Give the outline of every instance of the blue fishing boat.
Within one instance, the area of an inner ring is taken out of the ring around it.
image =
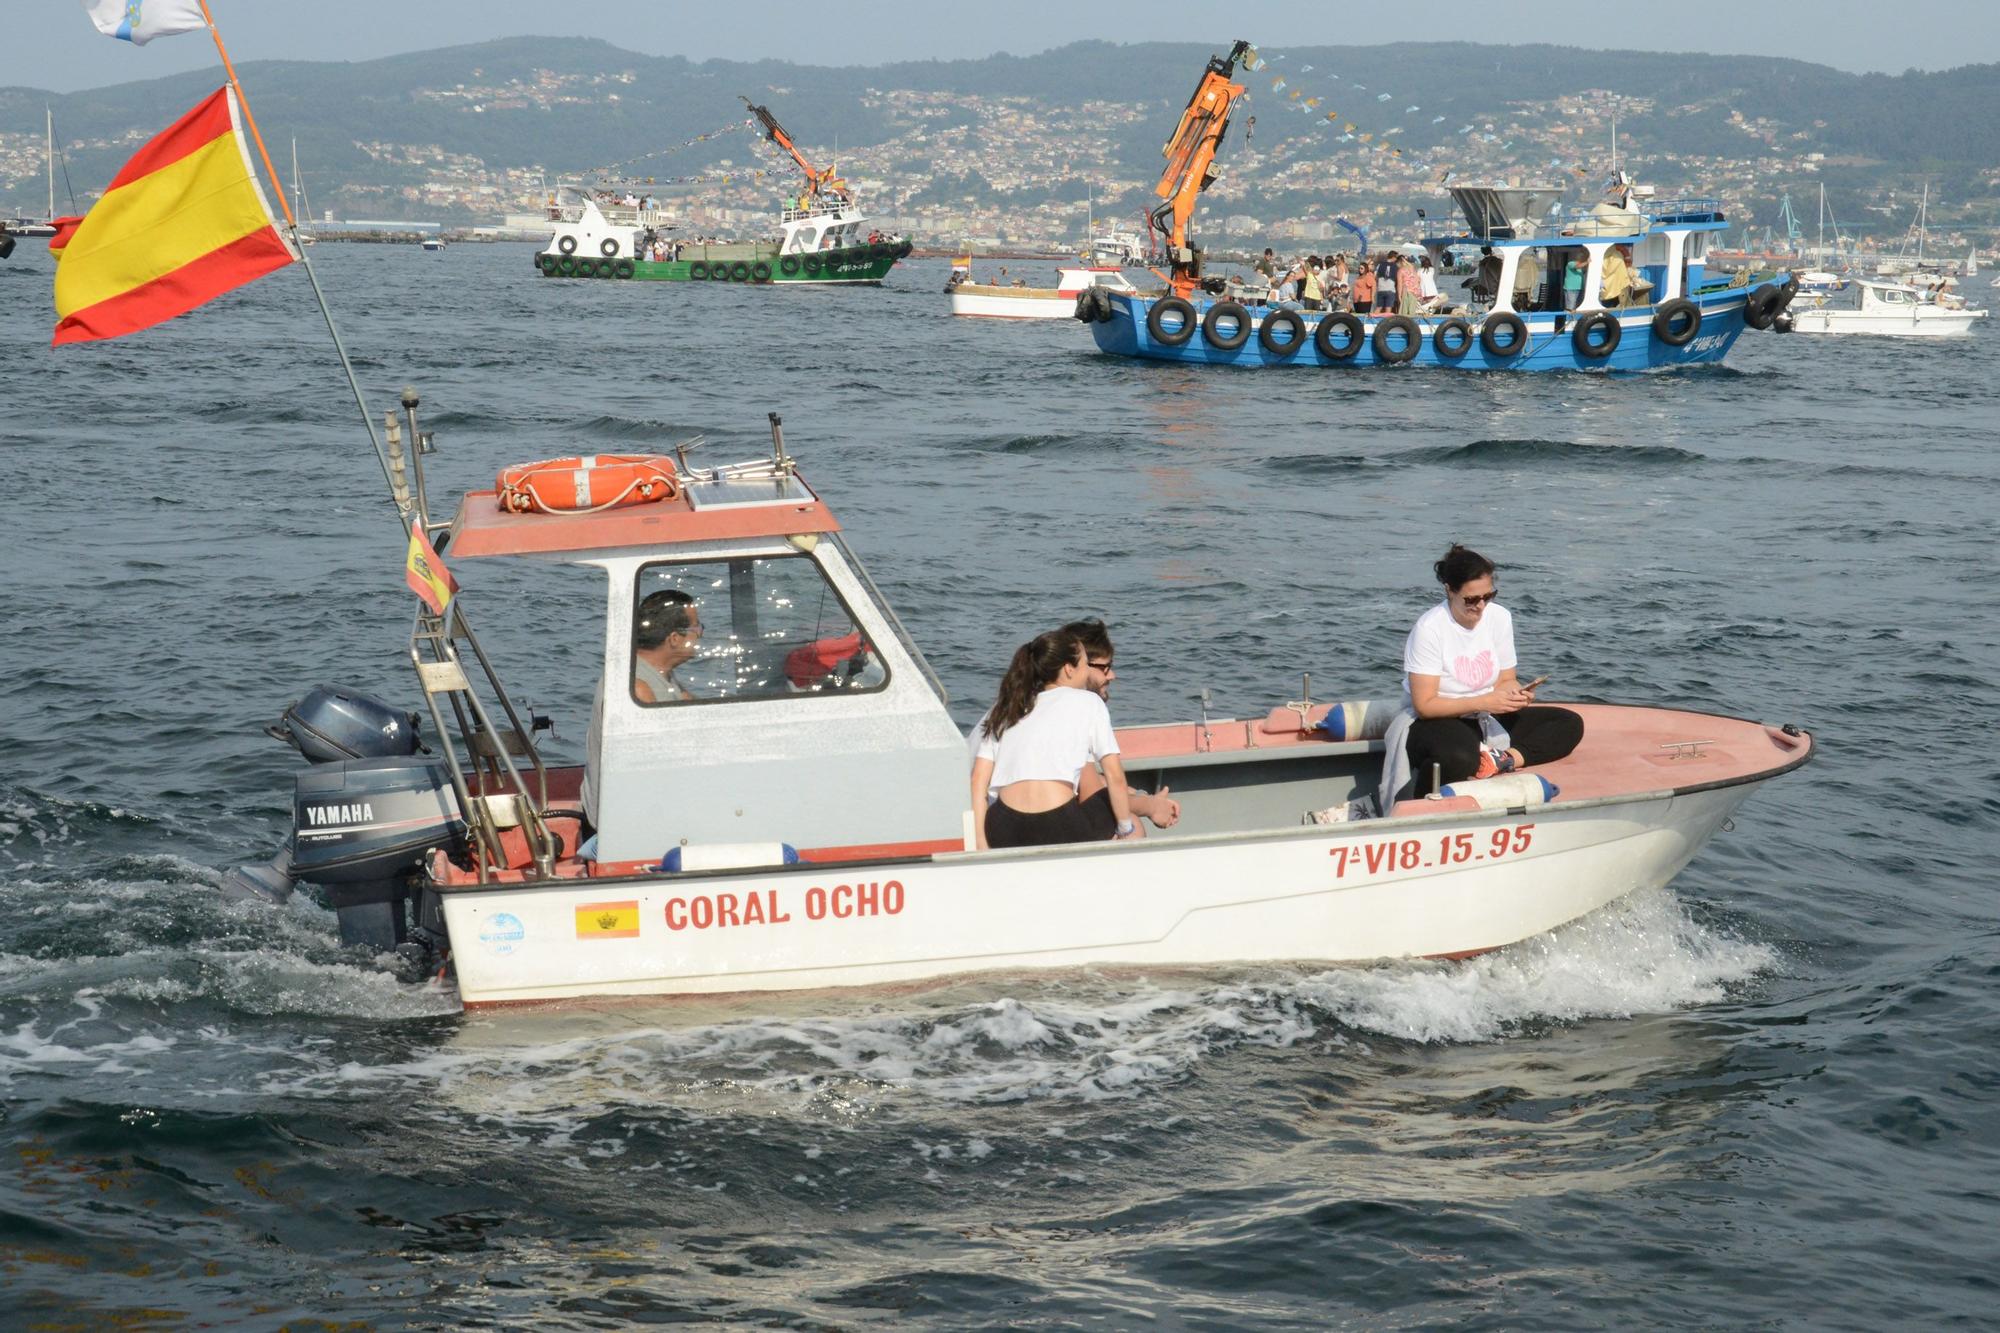
[[[1706,199],[1653,200],[1651,191],[1621,176],[1611,183],[1610,196],[1590,209],[1565,210],[1560,186],[1519,188],[1455,187],[1449,190],[1464,227],[1420,241],[1433,273],[1447,273],[1477,259],[1463,298],[1433,297],[1412,313],[1309,310],[1195,273],[1187,291],[1159,297],[1096,290],[1080,296],[1075,317],[1089,324],[1100,349],[1118,355],[1166,361],[1244,366],[1359,367],[1410,364],[1484,370],[1642,370],[1720,362],[1745,329],[1790,331],[1795,279],[1752,281],[1746,276],[1711,274],[1706,261],[1710,243],[1728,226],[1720,201]],[[1581,287],[1564,292],[1565,267],[1574,259],[1582,269]]]

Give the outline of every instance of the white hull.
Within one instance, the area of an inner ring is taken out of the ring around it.
[[[1802,308],[1796,302],[1792,309],[1795,333],[1860,334],[1911,337],[1948,337],[1969,335],[1975,323],[1987,317],[1984,310],[1947,310],[1924,305],[1908,313],[1881,313],[1843,309]]]
[[[503,888],[458,888],[442,895],[461,999],[467,1006],[552,1000],[585,995],[668,995],[880,985],[982,970],[1299,960],[1342,962],[1473,955],[1546,932],[1632,892],[1665,885],[1758,785],[1755,779],[1720,788],[1543,806],[1522,814],[1469,812],[1251,833],[974,854],[823,869],[807,865],[777,871],[569,881]],[[636,903],[637,930],[615,938],[591,934],[586,924],[604,911]]]
[[[1017,295],[1001,295],[953,291],[950,296],[952,315],[1012,319],[1060,319],[1070,317],[1075,309],[1075,296],[1040,289],[1027,291]]]

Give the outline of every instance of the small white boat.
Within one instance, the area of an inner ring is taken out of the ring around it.
[[[421,242],[421,248],[427,252],[440,252],[446,248],[446,243],[442,237],[432,236],[425,236]]]
[[[1013,319],[1069,319],[1075,312],[1077,297],[1085,291],[1097,289],[1141,295],[1116,267],[1095,265],[1060,268],[1058,287],[1051,288],[956,282],[949,289],[952,315]]]
[[[601,649],[584,766],[548,766],[463,615],[464,593],[438,618],[420,612],[408,650],[435,734],[421,753],[413,713],[324,686],[294,706],[278,729],[314,762],[297,776],[293,837],[278,859],[238,879],[278,897],[298,878],[324,885],[346,943],[403,954],[428,975],[448,960],[466,1007],[609,995],[675,995],[897,984],[976,970],[1466,957],[1540,934],[1673,877],[1759,786],[1813,756],[1810,734],[1741,719],[1650,707],[1583,705],[1584,740],[1566,759],[1435,799],[1396,800],[1383,817],[1316,823],[1378,787],[1390,705],[1294,703],[1250,719],[1203,719],[1118,730],[1127,779],[1179,798],[1180,822],[1142,840],[976,851],[966,748],[936,676],[783,446],[773,414],[773,458],[706,470],[663,457],[568,459],[508,471],[500,488],[466,495],[442,545],[461,574],[485,558],[594,570],[602,600],[564,605],[549,632]],[[393,465],[404,466],[400,434],[389,432]]]
[[[1985,310],[1967,308],[1956,298],[1934,299],[1931,293],[1911,285],[1856,278],[1845,281],[1843,289],[1827,290],[1804,286],[1788,310],[1794,332],[1821,334],[1862,334],[1908,337],[1964,336],[1989,313]]]

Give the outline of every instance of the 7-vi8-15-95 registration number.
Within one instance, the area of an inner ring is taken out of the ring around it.
[[[1492,829],[1489,833],[1457,832],[1352,845],[1344,844],[1329,848],[1336,878],[1438,869],[1520,856],[1531,847],[1535,825],[1530,823]]]

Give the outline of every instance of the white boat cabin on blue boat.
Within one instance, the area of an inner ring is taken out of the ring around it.
[[[1471,369],[1646,369],[1720,361],[1745,328],[1791,330],[1786,310],[1797,284],[1772,280],[1753,287],[1746,277],[1711,276],[1706,263],[1710,244],[1728,225],[1719,201],[1700,199],[1653,200],[1651,190],[1619,177],[1609,198],[1586,210],[1565,210],[1562,186],[1450,188],[1464,229],[1426,237],[1420,242],[1435,274],[1451,273],[1477,257],[1460,299],[1449,288],[1414,313],[1334,310],[1320,313],[1282,304],[1255,310],[1242,301],[1143,300],[1110,293],[1083,297],[1077,310],[1104,351],[1143,358],[1245,365],[1369,366],[1412,363]],[[1573,260],[1581,265],[1581,288],[1565,288],[1566,269]]]

